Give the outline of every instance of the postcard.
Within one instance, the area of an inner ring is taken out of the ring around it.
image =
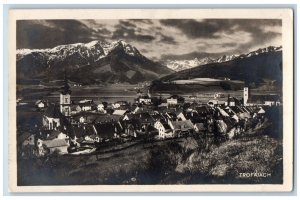
[[[18,9],[9,11],[9,67],[9,97],[9,188],[11,192],[268,192],[290,192],[293,188],[293,12],[289,9],[219,9],[36,9],[32,10]]]

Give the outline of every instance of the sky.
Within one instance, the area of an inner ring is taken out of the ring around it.
[[[281,20],[277,19],[158,19],[106,20],[102,20],[25,20],[17,21],[17,49],[24,48],[34,49],[39,48],[52,48],[58,45],[76,43],[85,43],[94,40],[99,40],[107,42],[122,40],[136,47],[142,54],[151,59],[158,61],[169,59],[189,59],[209,57],[216,58],[223,55],[227,55],[247,53],[256,49],[271,46],[282,46],[282,31]]]

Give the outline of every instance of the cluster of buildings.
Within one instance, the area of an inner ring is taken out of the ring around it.
[[[97,104],[92,100],[82,100],[75,104],[71,99],[71,91],[66,79],[60,94],[60,105],[43,101],[36,102],[36,106],[43,111],[42,127],[34,133],[24,133],[18,136],[18,149],[20,154],[24,156],[41,156],[54,153],[64,154],[78,151],[81,149],[95,147],[104,143],[108,143],[112,141],[124,141],[135,138],[143,138],[162,139],[186,136],[192,134],[222,134],[229,138],[231,138],[245,131],[248,125],[248,121],[253,120],[259,121],[263,118],[268,106],[280,105],[280,99],[272,96],[250,96],[248,88],[244,88],[244,98],[241,100],[228,96],[227,100],[220,101],[216,98],[211,100],[206,104],[201,104],[196,102],[186,103],[183,97],[174,95],[166,99],[155,100],[155,105],[150,95],[140,96],[133,105],[125,101],[119,101],[112,104],[102,103]]]

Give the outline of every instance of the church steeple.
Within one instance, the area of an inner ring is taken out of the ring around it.
[[[64,85],[63,85],[61,93],[64,95],[69,94],[71,94],[71,90],[69,84],[68,83],[67,74],[65,70],[64,75]]]
[[[71,114],[71,90],[69,85],[68,82],[66,71],[65,70],[64,79],[64,84],[61,89],[60,100],[60,110],[62,114],[66,116],[70,116]]]

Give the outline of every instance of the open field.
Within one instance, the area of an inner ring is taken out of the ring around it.
[[[243,81],[233,80],[229,80],[225,81],[220,79],[206,78],[192,78],[194,79],[182,80],[177,80],[171,81],[171,83],[180,84],[196,84],[210,86],[218,86],[223,82],[234,83],[243,85],[244,83]]]

